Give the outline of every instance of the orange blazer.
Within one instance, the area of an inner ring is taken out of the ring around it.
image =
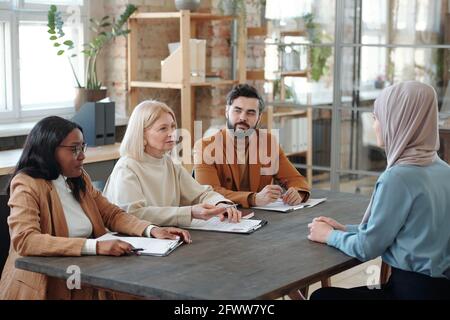
[[[239,166],[235,158],[235,153],[233,145],[233,139],[229,137],[226,130],[223,129],[213,136],[200,140],[195,144],[194,151],[194,170],[195,178],[199,183],[212,186],[214,190],[230,200],[241,205],[245,208],[250,207],[249,202],[249,196],[254,193],[259,192],[266,186],[274,183],[274,179],[285,182],[285,187],[289,188],[293,187],[306,195],[304,201],[308,200],[310,193],[310,188],[305,178],[299,173],[288,159],[279,145],[274,136],[270,134],[264,134],[257,129],[257,134],[252,136],[253,142],[250,142],[249,153],[250,163],[252,158],[257,161],[253,164],[249,164],[250,191],[240,191],[240,177]],[[272,154],[272,150],[278,150],[278,158],[276,154]]]
[[[68,238],[68,229],[61,202],[57,193],[51,182],[43,179],[36,179],[24,174],[18,174],[11,183],[11,196],[8,204],[11,210],[8,222],[10,230],[11,244],[8,258],[0,282],[0,299],[33,299],[98,299],[98,291],[87,288],[79,290],[68,290],[65,280],[49,277],[44,275],[15,268],[15,260],[22,256],[81,256],[81,250],[86,240],[82,238]],[[130,235],[141,236],[146,228],[150,223],[138,219],[109,202],[92,185],[89,177],[86,173],[82,176],[85,180],[87,191],[82,197],[80,204],[93,225],[93,237],[99,237],[106,233],[106,229]]]

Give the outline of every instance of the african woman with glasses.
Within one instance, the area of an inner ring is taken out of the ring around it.
[[[8,187],[10,212],[8,222],[10,230],[11,244],[10,252],[0,282],[0,299],[94,299],[107,296],[102,292],[89,288],[78,290],[69,290],[63,280],[15,268],[15,260],[22,256],[71,256],[94,255],[120,256],[130,254],[133,248],[130,244],[118,240],[102,241],[94,240],[106,233],[107,229],[129,235],[171,239],[182,237],[185,242],[190,242],[189,232],[175,228],[162,228],[154,226],[148,221],[142,221],[110,203],[92,185],[90,178],[83,169],[83,163],[87,147],[84,141],[82,128],[73,122],[57,117],[49,117],[40,121],[32,130],[27,139],[21,156]]]

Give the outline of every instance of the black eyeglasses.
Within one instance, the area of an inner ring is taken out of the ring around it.
[[[86,143],[82,143],[81,145],[75,145],[71,146],[63,145],[59,145],[59,147],[71,148],[72,150],[73,156],[77,159],[81,152],[86,153],[87,147],[88,147]]]

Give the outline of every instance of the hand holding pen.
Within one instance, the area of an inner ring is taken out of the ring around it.
[[[221,203],[217,204],[216,207],[220,208],[226,211],[219,215],[220,220],[223,221],[227,218],[228,218],[228,222],[233,223],[239,223],[242,217],[242,213],[237,208],[237,204]]]
[[[300,193],[297,189],[292,187],[288,188],[286,180],[276,180],[282,189],[281,199],[282,199],[284,203],[293,206],[301,204],[303,199]]]
[[[241,217],[241,212],[237,209],[235,204],[231,205],[228,203],[220,203],[216,206],[209,204],[200,204],[192,206],[191,210],[192,218],[203,220],[208,220],[213,217],[218,216],[222,222],[228,217],[229,222],[235,223],[240,221]]]

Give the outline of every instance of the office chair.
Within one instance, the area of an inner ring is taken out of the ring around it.
[[[2,272],[9,253],[10,241],[9,227],[7,223],[7,219],[10,213],[10,209],[7,203],[8,203],[9,198],[7,194],[1,193],[0,196],[0,278]]]

